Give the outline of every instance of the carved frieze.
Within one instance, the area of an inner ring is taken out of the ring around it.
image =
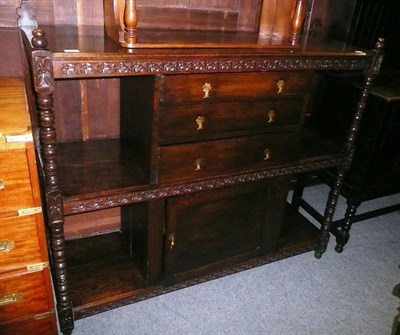
[[[201,191],[203,190],[220,188],[241,183],[251,182],[268,178],[286,175],[303,173],[303,172],[327,168],[338,165],[342,159],[338,159],[321,162],[316,162],[305,164],[299,166],[276,169],[226,177],[180,185],[169,187],[162,187],[140,191],[115,195],[114,196],[96,197],[96,199],[83,200],[75,202],[64,202],[64,208],[65,214],[73,214],[90,211],[119,206],[131,203],[145,201],[158,198],[162,198]]]
[[[76,61],[66,62],[59,62],[55,60],[56,65],[55,75],[57,78],[70,77],[114,76],[166,73],[179,73],[210,72],[221,71],[226,72],[247,71],[264,71],[307,70],[361,70],[369,67],[371,59],[363,57],[334,58],[308,57],[279,57],[275,56],[264,58],[232,58],[196,60],[191,59],[189,60],[180,59],[175,61],[169,60],[131,60],[124,60],[112,62],[95,61],[87,62]]]

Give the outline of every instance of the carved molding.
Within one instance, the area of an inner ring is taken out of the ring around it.
[[[335,58],[329,57],[325,58],[317,57],[280,57],[279,56],[264,58],[246,58],[226,59],[184,60],[180,59],[175,61],[139,60],[128,61],[124,60],[111,62],[96,61],[86,62],[77,61],[67,62],[60,62],[56,77],[78,77],[128,75],[142,74],[200,72],[212,72],[216,71],[231,72],[242,71],[311,70],[361,70],[369,67],[371,63],[371,59],[367,58],[347,57],[348,58],[341,57]]]
[[[80,309],[75,312],[75,317],[79,319],[94,315],[113,309],[141,301],[161,295],[212,280],[250,269],[304,253],[314,250],[314,242],[312,242],[300,248],[286,250],[283,252],[276,252],[254,260],[216,272],[200,277],[195,278],[190,280],[178,283],[171,286],[163,287],[159,287],[150,290],[146,290],[141,294],[116,301],[103,304],[100,306],[91,307],[86,309]]]
[[[317,170],[336,166],[341,163],[341,158],[336,158],[338,159],[320,162],[315,162],[298,166],[271,170],[232,176],[210,180],[168,187],[160,187],[155,189],[151,189],[109,196],[93,199],[67,202],[69,201],[65,199],[64,206],[65,214],[74,214],[124,205],[131,203],[146,201],[153,199],[162,198],[184,194],[198,192],[203,190],[220,188],[240,183],[244,183],[256,181],[263,179],[286,175],[303,173],[309,171]]]

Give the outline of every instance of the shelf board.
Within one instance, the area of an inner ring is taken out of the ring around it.
[[[213,176],[206,180],[199,180],[184,184],[175,184],[158,186],[149,184],[148,180],[141,169],[134,154],[118,139],[82,142],[60,143],[57,148],[57,166],[60,186],[64,199],[64,211],[66,215],[124,205],[135,202],[193,192],[210,188],[221,187],[234,183],[240,183],[268,178],[283,175],[294,174],[337,166],[341,162],[340,147],[320,134],[309,129],[305,129],[299,132],[299,136],[292,149],[293,157],[293,162],[285,165],[269,167],[262,170],[251,170],[235,175]]]
[[[74,308],[74,315],[78,319],[119,307],[196,284],[235,273],[313,250],[317,242],[319,230],[300,214],[296,213],[286,216],[279,240],[277,250],[231,267],[222,269],[205,276],[165,287],[160,283],[153,286],[145,287],[143,280],[138,269],[133,260],[123,254],[120,233],[115,233],[77,240],[68,241],[67,246],[69,267],[68,276],[70,293]],[[78,260],[83,254],[85,259]]]
[[[59,176],[59,182],[65,202],[102,196],[113,195],[126,191],[140,190],[148,187],[148,180],[141,169],[135,156],[119,139],[113,139],[109,140],[101,140],[82,142],[69,142],[57,144],[57,168]]]

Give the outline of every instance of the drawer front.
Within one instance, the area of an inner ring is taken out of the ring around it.
[[[40,247],[36,220],[42,215],[37,213],[38,217],[34,215],[1,219],[0,222],[0,274],[7,272],[24,268],[28,265],[42,262],[42,257]]]
[[[295,162],[298,158],[298,153],[296,144],[297,132],[291,133],[280,133],[215,141],[203,142],[193,144],[175,145],[161,147],[159,153],[160,157],[159,166],[159,183],[166,183],[174,181],[185,181],[225,175],[235,173],[244,173],[269,168],[286,165]]]
[[[0,151],[0,218],[11,215],[16,215],[18,209],[22,209],[34,207],[34,205],[31,188],[29,169],[26,151],[25,149],[17,149],[11,150]]]
[[[2,325],[0,334],[5,335],[57,335],[58,333],[56,319],[54,312],[50,312],[42,315],[36,316],[30,319],[24,320],[20,320]]]
[[[236,101],[246,99],[258,99],[266,97],[275,96],[279,97],[296,94],[303,94],[309,91],[312,81],[313,73],[309,72],[266,72],[264,73],[203,74],[189,75],[172,75],[159,77],[160,97],[161,104],[179,104],[199,102]]]
[[[0,280],[0,324],[14,321],[23,317],[34,316],[47,312],[53,309],[52,296],[48,290],[49,280],[45,280],[50,278],[48,269],[44,270],[19,276],[14,276]]]
[[[263,101],[228,103],[200,104],[167,107],[163,107],[159,108],[160,116],[159,138],[160,144],[177,143],[209,139],[239,136],[247,133],[247,135],[267,132],[271,130],[293,129],[297,129],[302,119],[305,98],[300,96],[295,97],[274,99]]]

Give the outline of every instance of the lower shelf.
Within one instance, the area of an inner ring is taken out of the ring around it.
[[[85,239],[67,241],[69,273],[68,271],[71,298],[74,308],[74,315],[76,319],[82,318],[176,290],[255,267],[313,250],[317,240],[319,230],[300,214],[296,213],[286,216],[279,241],[277,250],[239,264],[193,279],[169,286],[165,286],[161,283],[146,287],[144,281],[134,260],[122,253],[122,236],[118,232]]]

